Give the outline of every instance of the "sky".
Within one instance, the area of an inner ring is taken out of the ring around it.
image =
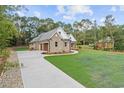
[[[26,5],[28,6],[24,6],[29,10],[27,11],[23,11],[25,10],[19,11],[16,12],[21,16],[35,16],[39,18],[51,18],[55,21],[61,21],[67,23],[73,23],[75,21],[80,21],[82,19],[87,19],[87,18],[91,20],[91,21],[96,20],[99,25],[102,25],[105,19],[105,16],[110,15],[110,14],[114,16],[115,19],[117,24],[124,24],[124,6],[120,6],[116,5],[115,6],[107,5],[88,5],[90,6],[86,5],[87,6],[83,5],[67,5],[63,6],[55,5]]]

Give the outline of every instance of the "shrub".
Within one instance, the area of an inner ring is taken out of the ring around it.
[[[4,57],[5,58],[9,57],[10,53],[11,52],[7,49],[2,50],[0,52],[0,56]]]
[[[19,67],[19,63],[15,62],[5,62],[4,67],[4,71],[9,70],[12,68],[16,68]]]
[[[4,69],[6,62],[7,57],[9,57],[10,53],[10,51],[6,49],[2,49],[4,50],[0,50],[0,76],[1,74],[4,70]]]
[[[77,47],[80,49],[83,47],[79,46]]]
[[[120,39],[116,41],[115,44],[115,50],[124,50],[124,39]]]

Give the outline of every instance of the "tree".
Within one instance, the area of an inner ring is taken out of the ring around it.
[[[0,23],[1,27],[0,25],[0,50],[2,50],[7,46],[8,46],[9,42],[9,38],[10,40],[14,34],[15,35],[17,30],[16,29],[14,25],[10,22],[7,20],[1,20]]]
[[[63,28],[65,24],[64,22],[59,21],[57,22],[58,26]]]
[[[14,17],[13,20],[16,25],[17,28],[19,33],[19,37],[16,38],[18,42],[17,41],[15,45],[22,45],[26,44],[26,45],[35,37],[39,34],[37,31],[37,30],[41,23],[39,18],[35,17],[27,17],[25,16],[21,17],[17,15],[17,16]]]
[[[105,39],[103,38],[108,36],[106,34],[106,30],[105,26],[99,26],[97,30],[98,30],[98,40]]]
[[[26,43],[30,42],[33,38],[39,35],[38,31],[37,30],[38,28],[41,24],[40,19],[36,17],[29,17],[28,16],[27,21],[26,34],[27,32],[26,37]]]
[[[79,22],[77,21],[76,20],[73,24],[73,33],[72,33],[75,38],[76,38],[77,42],[77,44],[81,44],[80,40],[81,42],[82,40],[82,38],[83,36],[79,29]]]
[[[116,44],[114,46],[116,47],[113,49],[118,50],[124,50],[124,25],[116,25],[116,33],[115,31],[114,36],[115,40],[114,38],[115,42],[114,44]]]
[[[80,23],[79,22],[79,27],[78,27],[81,32],[83,32],[83,44],[85,45],[86,38],[86,34],[85,36],[87,30],[91,29],[92,27],[92,22],[88,19],[82,19]]]
[[[66,33],[70,33],[74,30],[73,29],[71,24],[64,24],[64,31],[68,32]]]
[[[41,21],[40,27],[36,30],[40,33],[45,32],[46,32],[58,27],[59,25],[56,23],[55,23],[53,19],[49,18],[46,19],[42,20]]]
[[[93,34],[94,38],[94,42],[95,44],[98,40],[98,32],[96,20],[94,20],[93,23],[92,29],[94,33]]]
[[[115,19],[112,15],[107,15],[105,19],[105,23],[104,21],[107,32],[107,35],[111,37],[113,44],[113,50],[114,48],[114,42],[115,44],[113,33],[114,35],[114,29],[115,31],[114,27]]]
[[[20,6],[2,6],[1,4],[0,9],[0,51],[2,51],[5,47],[6,49],[6,46],[10,43],[8,43],[10,38],[11,38],[15,35],[16,37],[17,34],[16,33],[17,31],[15,26],[12,22],[10,18],[11,16],[9,15],[14,15],[14,11],[15,11],[21,8]]]

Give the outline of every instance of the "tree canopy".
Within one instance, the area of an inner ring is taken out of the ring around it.
[[[10,18],[13,14],[14,16],[14,11],[15,11],[21,8],[21,6],[5,6],[1,5],[0,8],[0,51],[6,47],[6,45],[7,47],[9,43],[9,39],[10,39],[15,35],[16,36],[17,35],[17,31],[16,27],[12,21],[11,20]]]
[[[106,15],[104,23],[104,25],[99,25],[96,20],[92,21],[90,19],[86,19],[82,18],[81,20],[73,22],[74,23],[65,23],[61,21],[55,21],[51,18],[46,18],[44,19],[36,17],[30,17],[24,16],[20,17],[17,13],[17,11],[24,9],[27,11],[27,9],[23,6],[0,6],[0,45],[0,49],[2,49],[9,45],[13,46],[20,45],[28,45],[28,44],[33,38],[37,36],[41,33],[46,32],[58,27],[62,27],[67,33],[69,33],[73,34],[77,41],[77,44],[85,44],[89,45],[90,44],[94,44],[100,40],[107,38],[108,36],[111,37],[112,40],[114,45],[114,49],[117,50],[124,50],[124,25],[122,25],[116,24],[116,19],[112,16],[114,15]]]

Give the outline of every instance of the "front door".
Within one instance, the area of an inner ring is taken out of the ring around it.
[[[48,51],[48,43],[44,43],[44,51]]]

